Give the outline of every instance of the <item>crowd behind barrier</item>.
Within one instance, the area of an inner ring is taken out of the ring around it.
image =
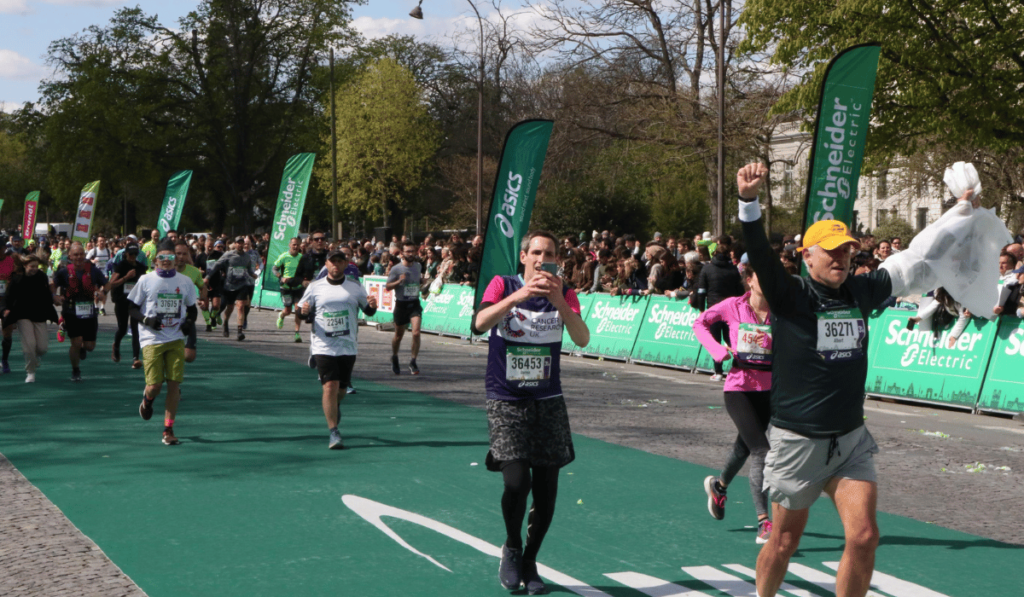
[[[583,315],[592,333],[589,345],[581,349],[564,334],[563,353],[677,368],[688,371],[711,372],[714,365],[708,352],[699,345],[691,327],[702,306],[696,299],[701,272],[723,242],[730,243],[724,253],[732,264],[742,268],[742,243],[725,237],[713,239],[706,233],[691,240],[657,236],[644,245],[629,234],[620,237],[595,231],[589,241],[579,242],[576,237],[563,237],[559,258],[563,283],[577,290]],[[974,316],[951,348],[946,343],[958,320],[949,321],[938,332],[907,329],[915,311],[888,308],[870,317],[869,331],[876,336],[869,353],[868,395],[944,404],[972,410],[1013,413],[1024,412],[1024,380],[1017,367],[1024,355],[1024,305],[1019,279],[1024,277],[1024,253],[1018,243],[1006,248],[1000,258],[1001,283],[1009,290],[1000,294],[999,318],[993,322]],[[440,238],[427,237],[420,245],[420,258],[424,264],[422,329],[427,332],[469,339],[476,279],[482,252],[482,236]],[[389,244],[369,239],[330,244],[350,247],[353,263],[367,274],[361,279],[369,294],[377,296],[380,308],[368,321],[375,324],[390,323],[394,309],[393,293],[385,289],[386,274],[398,260],[400,240],[395,236]],[[274,277],[265,282],[268,236],[246,235],[244,247],[260,265],[252,306],[279,310],[283,307]],[[67,238],[21,239],[16,232],[6,234],[9,251],[44,253],[50,274],[67,260]],[[881,261],[900,249],[900,238],[875,242],[871,236],[862,236],[862,250],[854,259],[855,274],[875,269]],[[195,264],[205,271],[206,260],[222,253],[227,236],[186,235]],[[85,247],[93,261],[97,249],[102,255],[97,264],[105,267],[132,238],[98,240]],[[796,273],[799,237],[784,237],[776,247],[785,266]],[[301,252],[311,250],[307,239],[302,240]]]

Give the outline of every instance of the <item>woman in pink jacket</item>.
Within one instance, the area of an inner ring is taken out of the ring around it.
[[[709,497],[708,507],[711,514],[717,520],[723,519],[727,488],[749,456],[750,461],[749,480],[758,522],[757,544],[766,544],[771,532],[771,522],[768,517],[767,496],[763,489],[764,460],[769,448],[766,431],[770,420],[770,402],[772,345],[769,307],[762,293],[755,273],[749,265],[744,265],[743,277],[750,290],[742,296],[723,300],[700,315],[693,325],[695,335],[716,362],[734,358],[733,366],[726,379],[724,389],[725,406],[739,433],[720,477],[708,476],[703,484]],[[713,338],[709,327],[718,322],[727,323],[729,331],[729,347],[723,346]]]

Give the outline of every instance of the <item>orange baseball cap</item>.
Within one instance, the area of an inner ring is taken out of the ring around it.
[[[850,236],[847,226],[840,221],[830,219],[816,222],[804,233],[801,250],[817,245],[827,250],[832,250],[844,244],[853,243],[859,248],[860,242]]]

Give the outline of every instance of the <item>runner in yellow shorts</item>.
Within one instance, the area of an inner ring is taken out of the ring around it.
[[[176,445],[180,443],[174,434],[173,427],[180,397],[180,385],[184,377],[185,343],[182,327],[187,321],[193,327],[198,314],[197,305],[198,295],[194,284],[189,277],[175,270],[175,247],[173,241],[166,239],[157,247],[155,270],[141,278],[128,296],[130,315],[141,323],[139,333],[145,369],[146,386],[143,399],[139,407],[140,416],[145,420],[152,418],[154,401],[166,380],[168,388],[165,403],[165,424],[162,442],[167,445]]]

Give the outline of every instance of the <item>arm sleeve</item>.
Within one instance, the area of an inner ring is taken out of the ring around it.
[[[590,290],[591,293],[598,292],[600,289],[600,278],[601,266],[597,265],[593,271],[593,277],[592,284]]]
[[[132,318],[141,323],[144,323],[145,317],[141,310],[140,305],[133,301],[129,301],[129,314]]]
[[[694,321],[693,330],[698,340],[701,344],[711,355],[716,362],[721,362],[728,353],[728,350],[714,339],[710,332],[710,325],[717,322],[725,320],[724,313],[726,301],[717,304],[713,307],[705,311]]]
[[[790,310],[795,279],[785,269],[771,247],[763,226],[759,204],[756,200],[748,202],[740,200],[739,213],[750,264],[757,275],[759,284],[772,312],[782,313]]]
[[[941,306],[940,302],[936,300],[930,300],[923,308],[919,308],[915,316],[923,320],[927,320],[934,316],[935,314]]]
[[[481,303],[486,303],[497,304],[504,298],[505,288],[504,279],[500,276],[495,276],[485,290],[482,298]],[[579,308],[578,298],[576,301],[577,313]],[[575,298],[575,294],[573,291],[573,295]]]
[[[581,307],[577,296],[574,290],[570,288],[565,290],[565,298],[568,305],[571,310],[578,315],[581,315]]]

